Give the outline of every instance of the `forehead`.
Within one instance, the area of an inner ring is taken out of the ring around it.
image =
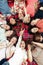
[[[31,31],[33,31],[34,29],[34,31],[38,29],[39,28],[32,28]]]
[[[33,29],[37,29],[35,26]]]
[[[10,18],[10,20],[15,20],[12,18]]]
[[[25,44],[25,42],[23,41],[20,43]]]

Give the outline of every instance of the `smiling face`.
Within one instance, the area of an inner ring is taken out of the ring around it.
[[[6,32],[6,35],[9,37],[13,34],[13,30],[10,30]]]
[[[20,47],[23,49],[25,49],[25,43],[26,42],[22,41]]]
[[[36,25],[37,23],[40,19],[34,19],[36,20],[32,20],[31,23],[32,26]]]
[[[17,39],[18,38],[14,37],[9,41],[13,44],[15,44],[17,40]]]
[[[16,23],[15,19],[11,18],[10,20],[10,24],[12,24],[12,25],[16,24]]]
[[[6,30],[9,30],[10,28],[10,26],[6,24],[2,24],[1,27],[2,27]]]
[[[35,27],[31,29],[31,32],[34,33],[38,32],[38,28]]]

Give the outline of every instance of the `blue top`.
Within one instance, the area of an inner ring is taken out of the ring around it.
[[[41,4],[43,1],[43,0],[39,0]]]
[[[10,10],[10,6],[9,8],[7,0],[0,0],[0,12],[2,12],[2,14],[10,14],[11,13]]]

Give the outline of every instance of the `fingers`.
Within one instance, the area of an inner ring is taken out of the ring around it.
[[[20,35],[22,36],[25,30],[24,28],[23,31],[21,27]]]

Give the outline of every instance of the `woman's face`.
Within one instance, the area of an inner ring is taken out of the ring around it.
[[[25,49],[25,43],[26,42],[22,41],[20,47],[23,49]]]
[[[12,25],[16,24],[16,23],[15,19],[11,18],[10,20],[10,24],[12,24]]]
[[[34,19],[36,20],[32,20],[31,23],[32,26],[36,25],[37,23],[40,19]]]
[[[13,37],[10,42],[13,44],[15,44],[17,40],[17,38],[15,37]]]
[[[23,10],[19,9],[18,14],[19,19],[23,19],[24,16],[22,11]]]
[[[7,36],[9,37],[13,34],[13,30],[10,30],[6,32]]]
[[[3,24],[0,26],[7,30],[11,29],[10,28],[10,26],[6,24]]]
[[[35,28],[35,27],[31,29],[31,32],[34,33],[38,32],[38,28]]]

